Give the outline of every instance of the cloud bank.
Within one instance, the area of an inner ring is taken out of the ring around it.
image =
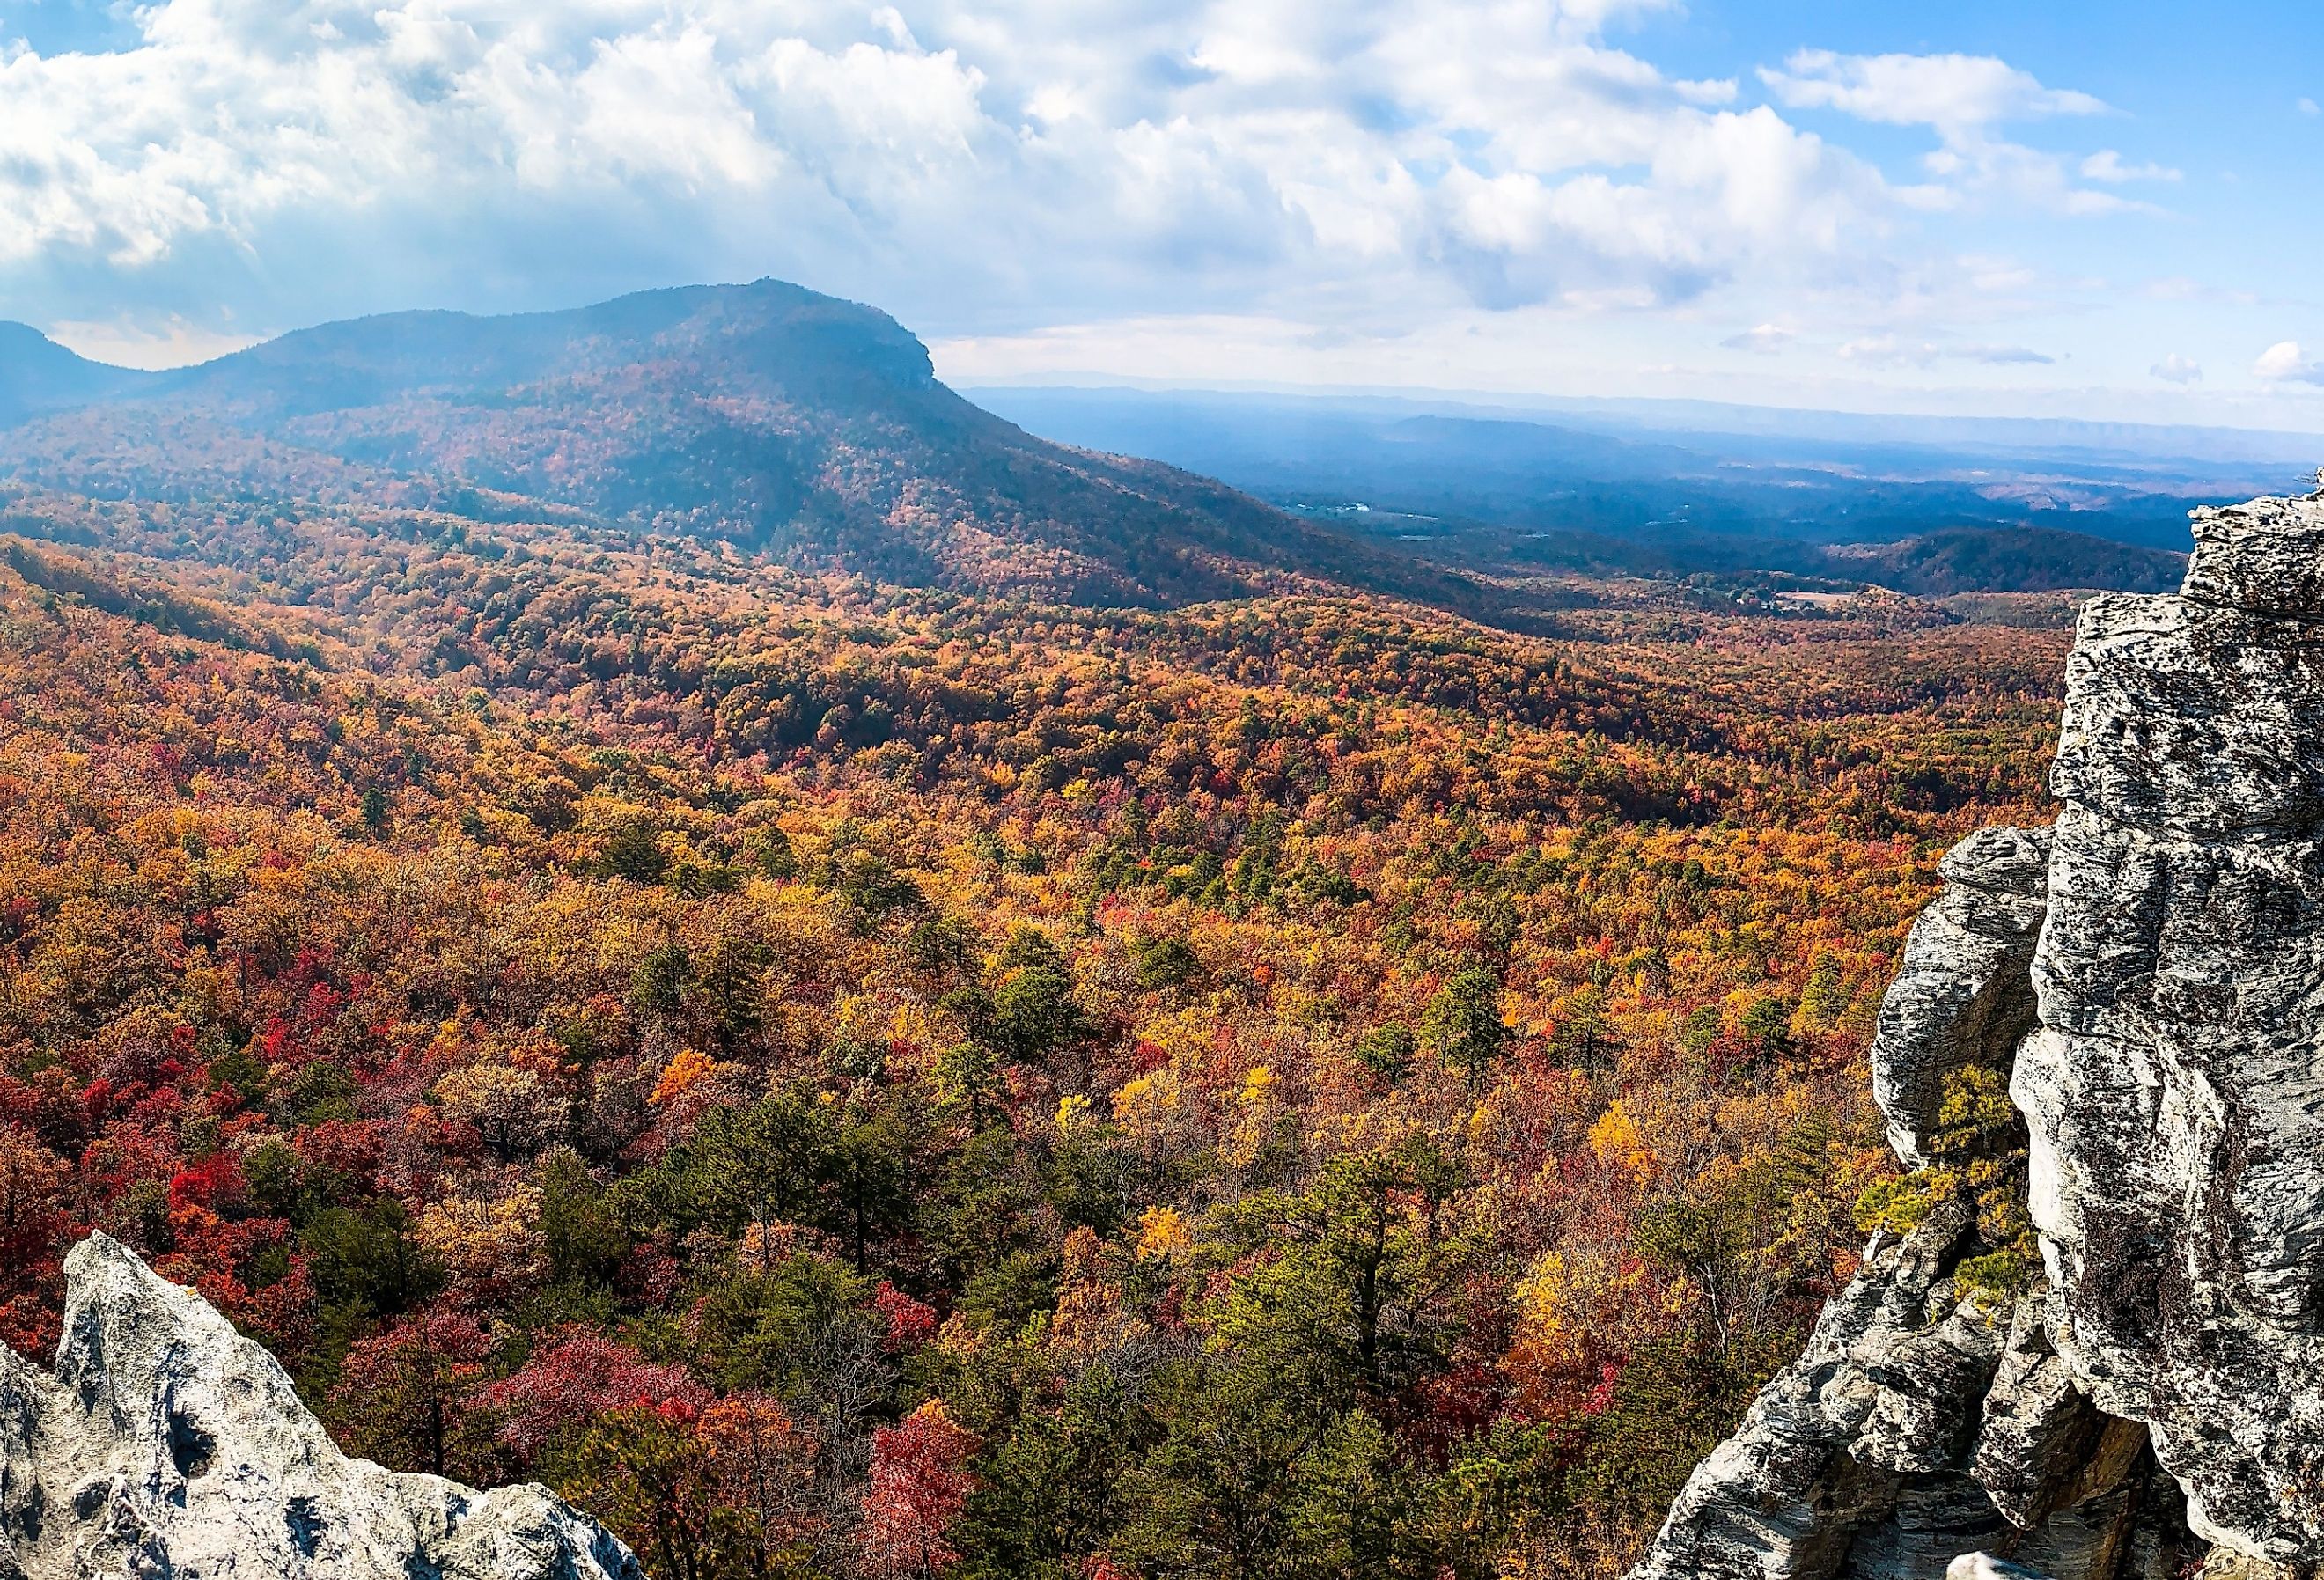
[[[1703,51],[1694,18],[1668,0],[106,0],[103,24],[0,44],[0,318],[24,318],[96,356],[148,365],[193,359],[305,322],[419,305],[498,311],[576,304],[655,284],[774,275],[885,307],[930,340],[948,377],[1062,376],[1078,371],[1162,378],[1873,402],[1895,390],[2069,392],[2097,378],[2174,398],[2306,401],[2324,384],[2249,367],[2252,346],[2304,328],[2296,310],[2225,326],[2259,295],[2209,277],[2209,259],[2146,248],[2220,187],[2128,110],[1988,52],[1857,53],[1801,46],[1774,27]],[[2190,352],[2229,374],[2205,387],[2169,359]],[[98,0],[19,0],[59,15],[97,16]]]
[[[905,8],[755,0],[165,0],[137,12],[135,41],[110,54],[7,52],[0,79],[0,269],[60,300],[59,318],[106,319],[106,292],[191,319],[207,287],[245,319],[344,310],[325,300],[513,295],[568,281],[579,295],[652,279],[777,272],[891,301],[946,329],[1028,328],[1069,316],[1268,309],[1382,324],[1430,305],[1633,307],[1685,303],[1737,281],[1811,287],[1892,273],[1899,215],[1972,200],[1998,185],[2067,208],[2119,206],[2106,186],[2151,175],[2110,153],[2044,165],[1994,131],[2011,120],[2100,114],[2098,102],[1986,58],[1798,54],[1762,77],[1780,105],[1933,129],[1939,143],[1908,188],[1767,105],[1740,105],[1737,80],[1679,80],[1608,42],[1608,27],[1658,9],[1653,0],[1357,0],[1326,10],[1283,0],[1175,5],[1154,0],[942,0]]]

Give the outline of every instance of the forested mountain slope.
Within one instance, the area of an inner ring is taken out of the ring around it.
[[[1830,574],[1858,577],[1904,592],[1937,596],[1997,587],[2031,592],[2071,588],[2098,588],[2144,593],[2166,591],[2177,586],[2185,570],[2185,556],[2055,529],[2021,527],[2006,529],[1952,528],[1892,543],[1840,545],[1822,550],[1821,566]]]
[[[936,380],[921,343],[881,312],[774,282],[643,292],[582,310],[492,318],[420,311],[326,325],[170,375],[97,377],[59,346],[9,347],[0,421],[33,418],[0,440],[0,469],[55,487],[118,497],[416,503],[487,521],[576,515],[626,531],[715,537],[809,569],[843,569],[888,582],[1116,605],[1168,604],[1231,595],[1294,576],[1475,604],[1478,587],[1334,527],[1286,516],[1217,483],[1155,464],[1076,451],[1038,439],[962,399]]]
[[[1941,846],[1975,822],[2038,816],[2062,633],[1965,624],[1896,601],[1757,615],[1609,584],[1540,641],[1354,595],[1276,595],[1175,610],[1033,604],[807,575],[716,539],[216,491],[190,467],[175,499],[12,491],[0,615],[0,1338],[36,1352],[57,1333],[63,1248],[100,1227],[202,1292],[275,1352],[351,1450],[476,1483],[545,1478],[634,1543],[655,1575],[884,1574],[912,1561],[969,1576],[1585,1575],[1627,1562],[1684,1474],[1856,1263],[1855,1198],[1887,1169],[1860,1062],[1873,1009]]]
[[[503,320],[420,315],[335,326],[91,395],[52,357],[0,452],[0,1341],[41,1353],[59,1331],[67,1247],[102,1229],[263,1341],[352,1452],[479,1485],[539,1478],[603,1520],[660,1577],[929,1575],[1045,1580],[1603,1575],[1631,1560],[1683,1476],[1857,1266],[1859,1197],[1893,1174],[1861,1060],[1877,999],[1943,846],[1978,822],[2043,818],[2064,599],[1961,605],[1710,580],[1461,577],[1176,472],[1042,444],[945,391],[910,336],[867,310],[764,284]]]

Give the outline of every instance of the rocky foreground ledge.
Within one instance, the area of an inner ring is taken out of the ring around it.
[[[635,1557],[613,1537],[538,1485],[476,1492],[433,1476],[398,1474],[342,1454],[302,1404],[281,1365],[193,1292],[159,1278],[122,1244],[97,1234],[70,1252],[64,1333],[52,1377],[0,1347],[0,1580],[80,1580],[96,1575],[231,1580],[645,1580]]]
[[[1632,1580],[1920,1580],[2030,1573],[2062,1580],[2161,1580],[2324,1575],[2324,494],[2196,513],[2196,550],[2178,596],[2100,596],[2084,608],[2071,660],[2052,787],[2064,804],[2054,830],[1980,830],[1945,859],[1946,891],[1915,925],[1872,1049],[1875,1089],[1900,1160],[1922,1169],[1941,1150],[1944,1095],[1969,1072],[2007,1083],[2025,1160],[1987,1142],[1987,1175],[2016,1169],[2042,1261],[2031,1285],[1969,1298],[1955,1275],[1994,1247],[1993,1215],[1941,1196],[1903,1238],[1877,1234],[1859,1278],[1824,1311],[1805,1354],[1766,1388],[1738,1432],[1697,1468]]]

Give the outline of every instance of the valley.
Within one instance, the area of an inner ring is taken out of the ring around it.
[[[1765,576],[1501,575],[1269,507],[1189,473],[1047,445],[945,392],[908,336],[866,310],[765,285],[512,321],[391,320],[316,331],[122,391],[51,380],[0,449],[0,1337],[43,1357],[60,1331],[67,1247],[101,1229],[263,1342],[349,1452],[484,1485],[540,1479],[608,1524],[656,1575],[1610,1575],[1640,1553],[1675,1490],[1858,1265],[1858,1198],[1895,1174],[1863,1067],[1878,1003],[1946,845],[1987,821],[2041,821],[2071,600],[2052,593],[1792,597]]]

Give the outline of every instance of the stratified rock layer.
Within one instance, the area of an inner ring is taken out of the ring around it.
[[[300,1402],[281,1367],[193,1292],[161,1280],[125,1248],[100,1234],[75,1247],[69,1258],[66,1326],[52,1377],[0,1348],[0,1580],[84,1580],[94,1575],[186,1580],[644,1580],[635,1557],[612,1536],[537,1485],[478,1492],[433,1476],[399,1474],[342,1454]]]
[[[1873,1047],[1874,1088],[1900,1160],[1926,1165],[1946,1076],[1968,1065],[2005,1071],[2028,1132],[2029,1208],[2040,1234],[2047,1286],[1991,1308],[1955,1302],[1951,1273],[1968,1228],[1940,1212],[1901,1245],[1871,1248],[1858,1280],[1827,1308],[1805,1355],[1764,1391],[1739,1431],[1699,1466],[1633,1580],[2038,1575],[2070,1580],[2177,1576],[2203,1551],[2207,1577],[2324,1573],[2324,494],[2197,513],[2197,550],[2179,597],[2100,596],[2085,607],[2071,660],[2053,786],[2064,805],[2054,830],[1980,830],[1945,859],[1946,891],[1914,926]]]

